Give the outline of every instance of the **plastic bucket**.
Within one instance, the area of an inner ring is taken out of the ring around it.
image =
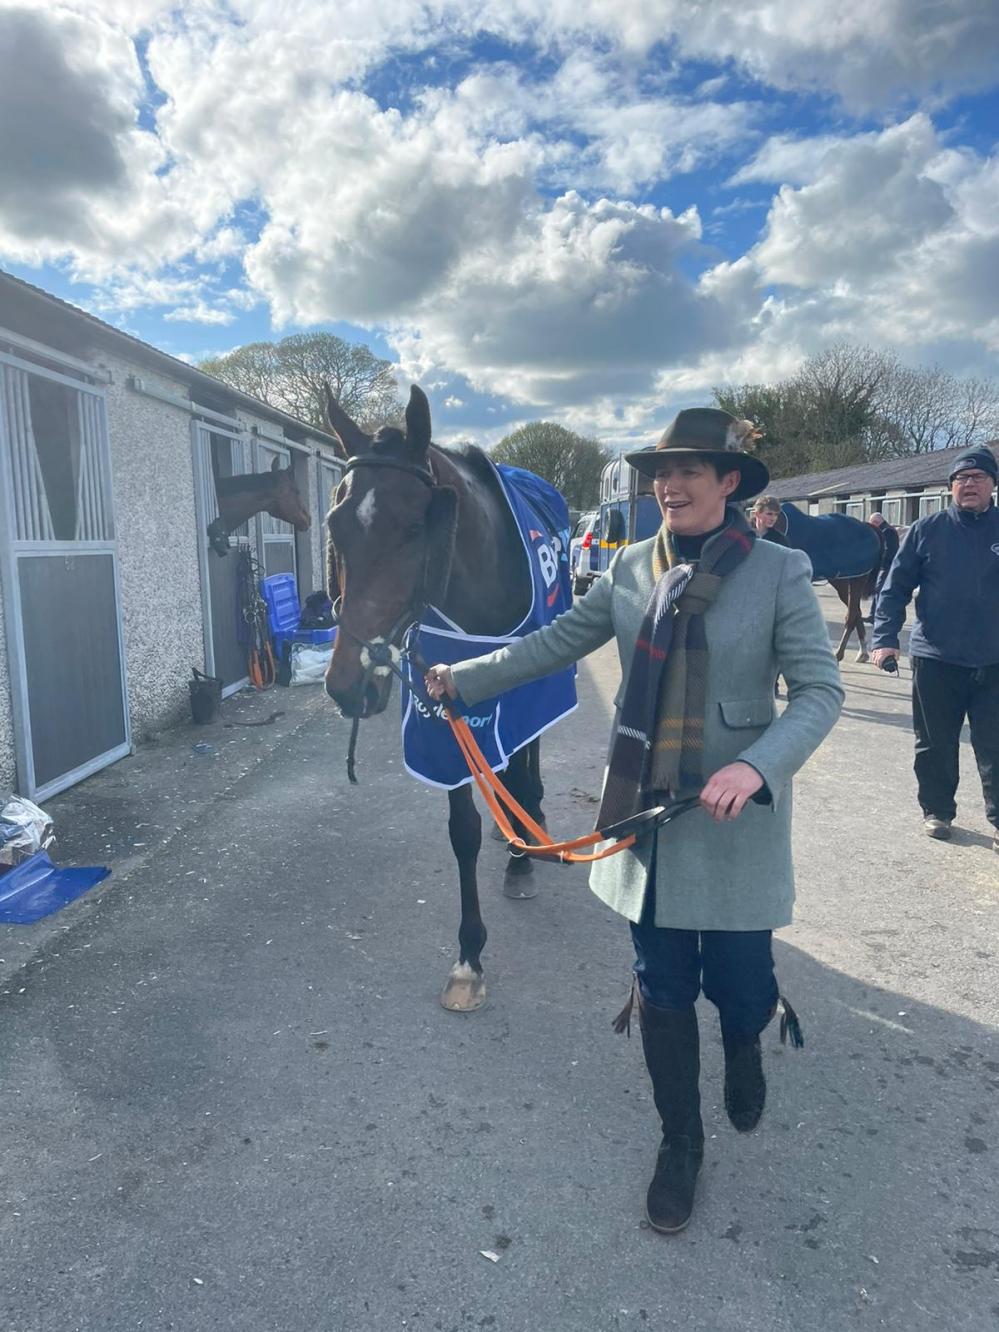
[[[193,678],[189,683],[189,690],[192,721],[197,724],[206,724],[217,720],[220,714],[222,698],[222,679],[206,675],[193,668]]]

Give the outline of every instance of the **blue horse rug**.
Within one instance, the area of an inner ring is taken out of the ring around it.
[[[792,504],[783,504],[782,509],[786,522],[786,534],[790,547],[804,551],[811,561],[814,580],[857,577],[877,568],[881,557],[880,539],[871,525],[844,514],[808,515]]]
[[[448,664],[489,653],[547,624],[571,605],[571,584],[568,563],[569,518],[566,503],[560,493],[536,475],[519,468],[498,465],[495,470],[519,530],[522,549],[511,553],[512,562],[525,558],[532,582],[532,603],[525,618],[499,639],[470,635],[436,607],[427,609],[415,635],[415,644],[424,662]],[[466,708],[464,714],[492,771],[504,770],[513,754],[576,708],[575,666]],[[424,783],[452,790],[473,780],[448,726],[431,716],[407,689],[402,696],[402,732],[404,763],[409,772]],[[415,674],[404,657],[404,671]]]

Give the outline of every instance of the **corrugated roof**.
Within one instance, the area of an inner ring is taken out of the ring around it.
[[[216,396],[223,395],[244,408],[297,434],[305,432],[336,447],[336,442],[328,432],[231,387],[218,379],[116,327],[39,287],[0,269],[0,296],[5,283],[12,289],[41,300],[79,320],[84,321],[110,341],[123,343],[143,360],[150,361],[192,388],[200,387]],[[0,325],[4,321],[0,304]],[[12,332],[19,331],[7,324]]]
[[[930,486],[946,486],[950,468],[965,446],[907,456],[770,481],[767,493],[783,500],[797,500],[877,490],[911,489],[916,490]],[[999,462],[999,440],[989,442],[989,446]]]

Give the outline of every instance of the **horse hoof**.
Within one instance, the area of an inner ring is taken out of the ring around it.
[[[477,972],[467,963],[458,963],[453,967],[440,997],[440,1003],[447,1011],[460,1013],[476,1011],[484,1005],[486,1000],[486,985],[482,972]]]
[[[855,658],[855,663],[862,664],[869,662],[869,654],[865,651],[859,651]]]
[[[530,858],[525,857],[511,857],[508,863],[503,882],[503,892],[506,897],[515,900],[526,900],[537,896],[538,889],[535,883],[534,866]]]
[[[539,890],[530,879],[526,880],[522,879],[505,877],[503,885],[503,895],[512,900],[528,900],[537,896]]]

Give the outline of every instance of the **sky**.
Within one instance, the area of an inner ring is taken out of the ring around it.
[[[0,265],[178,357],[191,360],[314,328],[366,343],[396,365],[401,390],[418,381],[430,394],[437,441],[471,438],[487,445],[526,420],[550,419],[614,445],[652,442],[678,408],[710,401],[713,386],[782,378],[811,354],[841,340],[894,348],[907,364],[939,364],[957,374],[999,378],[999,11],[996,0],[363,0],[103,0],[0,3]]]

